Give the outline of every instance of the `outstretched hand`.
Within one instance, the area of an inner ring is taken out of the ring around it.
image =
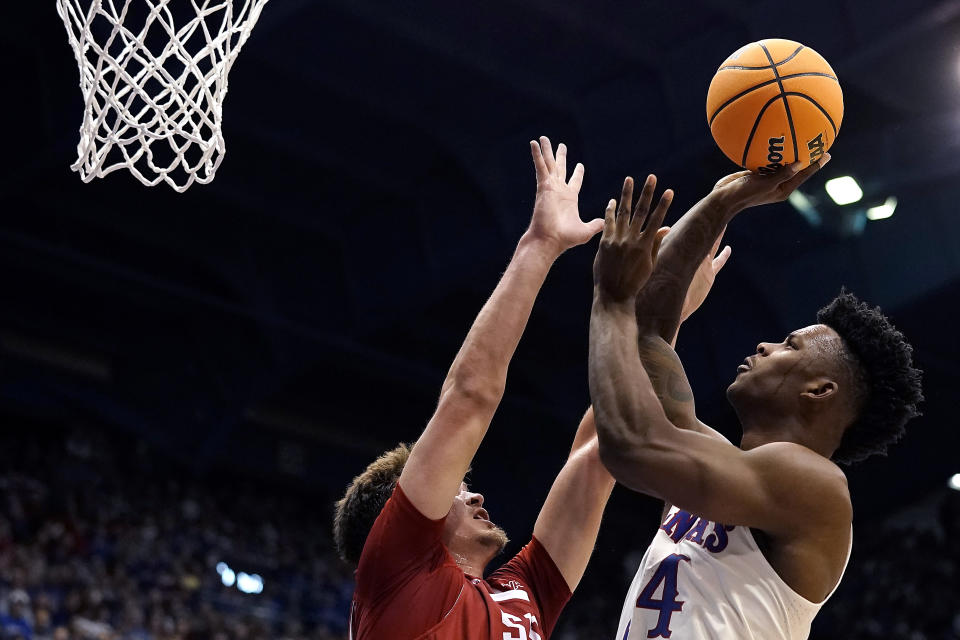
[[[703,303],[713,286],[716,276],[731,256],[732,248],[728,245],[718,254],[719,248],[723,238],[722,232],[699,266],[687,291],[680,317],[681,323],[690,317]]]
[[[760,175],[748,170],[728,175],[718,181],[713,190],[713,195],[720,198],[730,206],[739,209],[787,200],[791,193],[829,162],[831,155],[826,152],[818,161],[801,170],[800,163],[794,163],[786,166],[774,173],[767,175]]]
[[[531,152],[536,171],[537,191],[534,209],[529,231],[534,236],[554,244],[558,253],[586,242],[603,229],[604,220],[600,219],[583,222],[580,217],[578,206],[578,197],[584,174],[584,166],[578,162],[568,181],[566,177],[567,169],[567,147],[561,142],[555,157],[549,139],[543,135],[538,142],[530,141]]]
[[[647,178],[636,207],[631,210],[633,190],[633,178],[627,177],[624,182],[619,207],[615,200],[611,199],[606,209],[603,230],[599,248],[594,264],[594,280],[596,293],[613,302],[633,301],[652,273],[656,261],[661,241],[670,229],[661,226],[673,197],[672,190],[665,190],[651,216],[650,212],[656,181],[655,175]],[[644,227],[649,215],[650,220]]]

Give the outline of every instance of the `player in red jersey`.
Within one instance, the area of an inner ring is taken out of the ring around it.
[[[585,570],[614,481],[600,461],[592,410],[588,410],[578,428],[570,455],[553,484],[536,521],[531,541],[502,567],[483,580],[484,568],[506,545],[506,534],[489,520],[482,495],[472,492],[462,481],[504,393],[508,365],[523,332],[536,297],[554,260],[567,249],[585,243],[603,228],[603,220],[581,221],[577,205],[584,169],[579,163],[567,181],[566,148],[560,144],[555,159],[548,138],[530,144],[537,177],[537,193],[532,220],[501,280],[476,319],[443,384],[437,409],[412,451],[403,445],[381,456],[351,483],[337,507],[333,531],[342,558],[358,567],[349,629],[354,640],[407,640],[417,638],[441,640],[546,640]],[[703,301],[718,265],[705,262],[705,286],[692,289],[685,306],[685,317]]]

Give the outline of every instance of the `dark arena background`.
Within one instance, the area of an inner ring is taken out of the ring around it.
[[[147,189],[125,171],[85,184],[72,171],[82,113],[77,66],[52,0],[5,5],[0,47],[5,70],[0,198],[0,628],[6,639],[345,638],[353,574],[336,559],[331,540],[332,505],[348,481],[381,450],[416,439],[433,410],[446,369],[529,221],[535,186],[527,142],[545,133],[588,169],[579,205],[584,217],[598,217],[626,175],[654,173],[677,193],[672,220],[735,168],[713,143],[703,113],[707,86],[718,65],[741,44],[768,37],[792,38],[817,49],[834,66],[844,90],[845,115],[831,164],[802,188],[808,206],[783,203],[745,213],[726,232],[734,254],[704,306],[681,330],[678,347],[697,396],[699,417],[735,440],[739,429],[723,392],[754,345],[814,321],[815,310],[845,286],[885,310],[913,343],[925,378],[924,412],[887,456],[848,469],[855,514],[853,556],[840,588],[815,621],[812,639],[960,639],[960,490],[960,429],[956,420],[960,354],[960,3],[871,0],[626,2],[561,0],[495,3],[271,0],[231,71],[223,118],[227,153],[214,182],[177,194],[165,185]],[[516,544],[525,541],[588,400],[586,365],[594,241],[562,256],[547,279],[511,368],[506,396],[473,465],[472,483]],[[590,568],[553,634],[557,640],[613,638],[627,585],[657,525],[660,503],[617,487]],[[836,206],[823,190],[826,179],[847,175],[860,183],[863,199]],[[868,220],[867,210],[895,200],[893,216]]]

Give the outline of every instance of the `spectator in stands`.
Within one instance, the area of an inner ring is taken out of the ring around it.
[[[327,539],[325,513],[310,523],[303,514],[314,513],[319,498],[298,499],[283,492],[258,490],[196,478],[166,462],[171,471],[158,471],[156,452],[137,446],[125,448],[101,435],[73,434],[67,447],[63,436],[25,436],[23,429],[0,432],[0,638],[31,640],[344,640],[352,585],[350,571],[338,562]],[[898,526],[868,523],[855,527],[856,550],[842,586],[815,624],[810,640],[960,640],[960,519],[960,492],[952,491],[924,517],[908,517]],[[621,602],[605,597],[615,580],[623,590],[629,580],[619,563],[623,554],[599,553],[579,592],[561,618],[554,636],[559,640],[588,640],[611,637]],[[265,586],[260,596],[242,594],[213,569],[219,561],[262,574]],[[608,514],[611,526],[621,526],[616,514]]]
[[[23,589],[17,588],[10,592],[6,598],[5,612],[0,615],[0,626],[4,638],[23,638],[27,640],[31,640],[33,635],[29,612],[30,597]]]

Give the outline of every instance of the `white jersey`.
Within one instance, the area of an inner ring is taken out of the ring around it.
[[[748,527],[722,525],[672,507],[645,554],[628,592],[619,623],[616,640],[643,640],[660,637],[675,640],[806,640],[813,618],[832,593],[820,603],[812,603],[794,592],[779,576],[764,557]]]

